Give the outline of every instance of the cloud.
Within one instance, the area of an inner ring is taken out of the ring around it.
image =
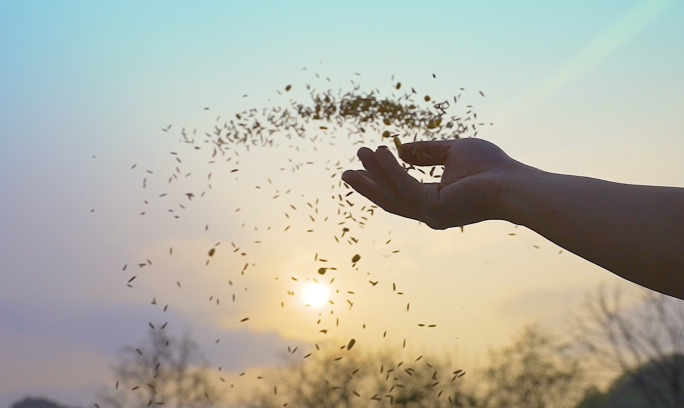
[[[505,300],[499,306],[499,312],[501,317],[505,319],[517,319],[521,320],[536,319],[548,320],[565,314],[583,300],[585,295],[590,289],[584,285],[580,287],[547,287],[520,292]]]

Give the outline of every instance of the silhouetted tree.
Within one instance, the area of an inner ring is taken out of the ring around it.
[[[500,350],[490,352],[491,363],[484,371],[482,385],[484,389],[477,401],[477,406],[485,408],[523,407],[530,408],[554,408],[573,407],[584,397],[586,388],[585,372],[579,358],[567,344],[562,344],[549,334],[544,332],[539,325],[535,324],[525,327],[513,344]]]
[[[222,396],[209,379],[207,366],[195,342],[187,335],[180,339],[172,338],[163,330],[151,328],[147,341],[139,347],[127,346],[123,348],[119,361],[113,369],[119,387],[108,387],[100,392],[101,406],[118,408],[156,406],[170,407],[203,408],[214,407],[222,400]]]
[[[623,393],[626,383],[632,389],[640,393],[640,405],[629,406],[648,406],[655,408],[676,407],[684,407],[684,302],[646,289],[642,290],[640,302],[628,309],[622,307],[622,289],[617,285],[612,292],[612,296],[608,294],[604,284],[597,289],[596,293],[588,296],[581,314],[575,315],[573,322],[578,342],[600,367],[609,368],[608,373],[619,376],[608,391],[608,402],[617,400],[617,393]],[[623,400],[621,406],[628,406]]]
[[[293,361],[285,368],[275,371],[265,378],[269,381],[269,388],[258,391],[243,403],[247,407],[269,408],[282,407],[286,402],[288,407],[304,407],[349,408],[373,406],[426,407],[441,407],[454,406],[455,401],[464,400],[467,394],[457,373],[448,357],[420,356],[408,357],[400,352],[379,354],[363,354],[337,349],[327,349],[312,354],[309,358]]]
[[[400,352],[371,355],[356,354],[334,349],[315,353],[307,359],[297,361],[267,377],[271,388],[258,392],[244,405],[254,408],[269,408],[282,407],[286,402],[288,407],[313,407],[350,408],[371,406],[426,407],[503,408],[507,407],[546,408],[574,407],[584,397],[586,388],[585,374],[579,359],[570,349],[542,331],[538,325],[527,326],[511,346],[491,352],[491,364],[480,373],[470,375],[468,382],[459,377],[466,373],[452,364],[449,356],[416,356],[409,358]]]

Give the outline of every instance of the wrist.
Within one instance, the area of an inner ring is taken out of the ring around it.
[[[502,219],[517,225],[521,225],[526,226],[529,210],[530,192],[534,184],[546,173],[541,170],[517,162],[515,168],[507,172],[502,183],[501,194],[501,209]]]

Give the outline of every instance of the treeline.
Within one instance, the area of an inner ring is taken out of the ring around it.
[[[402,349],[368,353],[350,349],[352,345],[323,348],[305,357],[293,352],[287,366],[263,374],[258,387],[249,390],[233,388],[203,357],[196,343],[190,337],[175,338],[160,330],[151,330],[146,344],[125,347],[114,370],[117,381],[114,387],[110,384],[100,390],[97,406],[103,408],[149,407],[153,406],[199,408],[237,407],[252,408],[300,407],[304,408],[409,407],[518,408],[634,408],[638,407],[667,408],[684,406],[684,302],[645,289],[638,301],[626,304],[619,287],[609,290],[602,286],[586,298],[584,306],[570,316],[564,333],[552,333],[538,323],[524,327],[505,348],[490,351],[489,365],[473,372],[466,372],[452,356],[440,354],[409,355]],[[42,406],[36,400],[29,405],[22,401],[11,408],[63,408],[55,404]]]

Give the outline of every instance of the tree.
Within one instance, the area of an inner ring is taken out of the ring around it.
[[[309,359],[294,361],[288,366],[267,376],[271,386],[255,393],[244,405],[255,408],[291,407],[304,407],[349,408],[375,406],[424,407],[503,408],[507,407],[550,408],[574,407],[584,397],[586,388],[585,373],[579,358],[567,345],[561,344],[553,337],[543,332],[537,324],[526,327],[511,346],[491,352],[491,364],[466,382],[461,377],[466,373],[452,363],[449,356],[408,356],[400,353],[358,354],[332,349],[315,353]]]
[[[270,408],[281,407],[285,404],[290,407],[304,407],[349,408],[375,406],[393,406],[418,408],[454,406],[457,401],[466,400],[468,395],[459,376],[463,371],[455,370],[448,357],[420,356],[409,357],[405,354],[400,358],[401,352],[377,354],[363,354],[333,348],[319,351],[304,359],[292,360],[288,366],[280,370],[276,370],[266,377],[269,385],[263,389],[258,390],[243,402],[246,407]]]
[[[222,400],[222,396],[209,379],[207,365],[195,342],[187,334],[181,339],[171,338],[164,330],[151,329],[146,342],[139,347],[127,346],[122,349],[118,363],[113,369],[117,381],[113,391],[111,387],[101,390],[100,395],[103,407],[109,406],[114,408],[157,406],[171,407],[202,408],[212,407]]]
[[[641,290],[641,301],[629,309],[623,307],[621,286],[615,286],[611,297],[607,292],[605,286],[601,285],[594,294],[587,297],[582,313],[575,316],[572,324],[578,344],[603,367],[609,367],[609,373],[620,376],[608,391],[608,402],[616,400],[618,393],[623,393],[627,384],[640,393],[641,406],[646,405],[655,408],[684,406],[684,303],[680,300],[645,289]]]
[[[489,408],[520,407],[532,408],[563,407],[574,407],[583,397],[586,389],[585,372],[580,361],[567,344],[561,344],[552,336],[544,332],[539,325],[534,324],[525,327],[520,335],[512,345],[497,351],[490,351],[491,364],[483,371],[483,384],[484,390],[479,398],[478,406]]]

